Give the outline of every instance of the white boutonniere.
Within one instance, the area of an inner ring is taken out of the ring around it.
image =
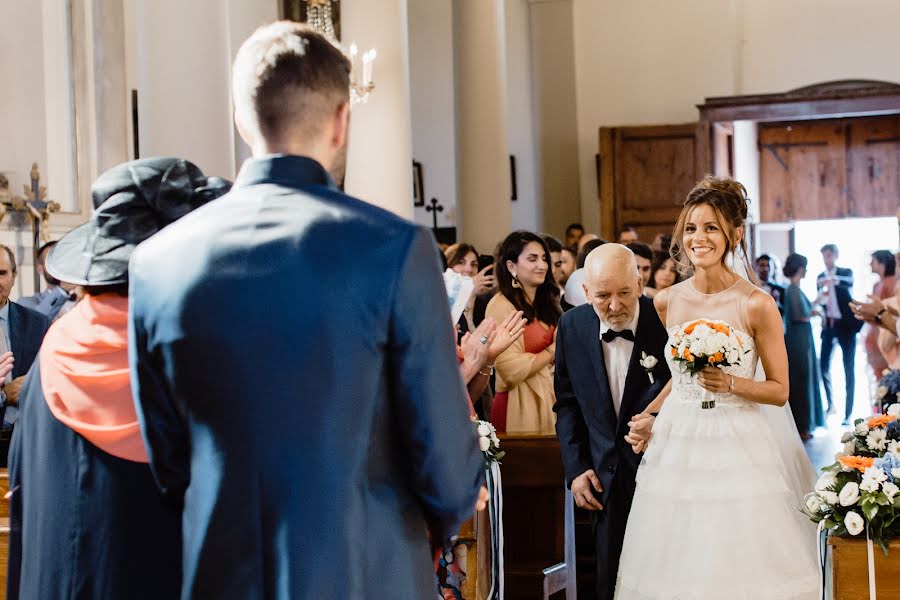
[[[652,371],[658,363],[657,358],[642,351],[642,357],[640,363],[647,373],[651,384],[655,383],[654,377]]]

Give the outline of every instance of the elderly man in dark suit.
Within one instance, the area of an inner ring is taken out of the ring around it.
[[[17,275],[17,267],[15,257],[11,249],[4,245],[0,245],[0,359],[8,352],[12,353],[13,364],[11,373],[7,374],[0,396],[0,467],[6,467],[12,431],[18,416],[18,396],[23,382],[40,348],[44,336],[50,324],[48,317],[35,311],[8,300]]]
[[[838,343],[841,349],[845,378],[845,405],[842,425],[849,425],[854,402],[856,337],[864,323],[856,318],[850,305],[852,299],[853,273],[851,269],[839,267],[835,264],[840,252],[835,244],[827,244],[820,249],[827,270],[818,275],[816,282],[824,315],[821,337],[821,346],[820,365],[829,414],[835,412],[831,376],[831,360],[834,344]]]
[[[333,183],[342,179],[348,126],[350,65],[339,49],[304,24],[281,22],[257,30],[239,49],[233,71],[235,122],[255,157],[244,164],[229,195],[204,206],[139,247],[131,259],[130,280],[133,387],[152,468],[164,493],[183,503],[183,598],[432,598],[437,591],[425,524],[436,543],[448,536],[488,498],[483,482],[483,461],[456,360],[453,329],[434,239],[429,231],[343,193]],[[334,245],[334,239],[352,239],[356,243]]]
[[[612,600],[626,525],[635,488],[635,479],[640,457],[632,449],[628,424],[632,417],[641,413],[663,388],[671,376],[663,355],[668,335],[650,299],[642,295],[643,281],[632,252],[620,244],[607,244],[592,251],[585,264],[585,292],[588,302],[565,313],[560,321],[557,337],[555,381],[557,430],[567,482],[579,507],[592,511],[597,554],[597,599]]]

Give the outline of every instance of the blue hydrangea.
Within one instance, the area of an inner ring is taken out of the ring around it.
[[[887,388],[890,393],[896,395],[900,390],[900,369],[896,369],[894,370],[890,370],[887,374],[883,376],[879,382],[879,384]]]
[[[873,466],[882,470],[887,474],[888,480],[893,482],[894,478],[892,475],[892,469],[900,468],[900,460],[896,459],[893,454],[888,453],[883,457],[874,459]]]

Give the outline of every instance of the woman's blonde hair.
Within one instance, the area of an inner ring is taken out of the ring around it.
[[[748,278],[755,283],[755,273],[749,261],[746,238],[746,231],[738,232],[744,229],[747,221],[749,201],[745,186],[733,179],[707,175],[687,195],[673,233],[670,249],[670,254],[675,262],[677,270],[685,277],[692,275],[693,267],[682,246],[682,241],[688,218],[692,210],[698,206],[705,204],[711,207],[722,227],[728,243],[723,259],[723,265],[729,254],[734,254],[734,260],[742,260]]]

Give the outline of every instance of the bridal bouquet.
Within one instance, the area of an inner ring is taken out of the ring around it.
[[[490,469],[491,464],[495,462],[499,463],[501,459],[505,456],[505,452],[500,450],[500,441],[497,435],[495,427],[489,422],[478,420],[474,417],[471,418],[476,427],[479,438],[479,446],[484,456],[485,466]]]
[[[886,414],[890,406],[897,404],[900,400],[900,370],[885,370],[876,390],[876,398],[879,413]]]
[[[708,366],[721,368],[739,365],[745,351],[741,340],[731,326],[727,322],[700,319],[678,328],[673,335],[670,350],[674,361],[679,364],[682,371],[694,376]],[[710,398],[703,401],[702,408],[706,409],[715,407],[715,397],[710,392]]]
[[[813,522],[824,523],[824,528],[834,534],[857,536],[867,530],[870,537],[887,555],[889,538],[900,536],[900,447],[900,403],[888,407],[888,414],[877,415],[867,419],[857,419],[852,430],[844,433],[842,440],[844,447],[836,456],[837,462],[823,469],[814,491],[806,495],[803,511]]]

